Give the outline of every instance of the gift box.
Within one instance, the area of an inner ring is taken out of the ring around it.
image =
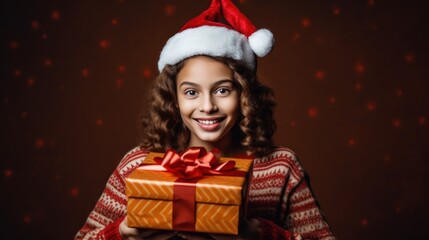
[[[153,159],[162,158],[164,154],[151,152],[140,167],[136,168],[126,179],[126,194],[128,198],[127,212],[127,222],[129,227],[170,230],[204,232],[237,235],[240,218],[245,217],[247,193],[247,180],[253,161],[249,159],[229,158],[220,158],[219,164],[235,162],[235,166],[233,170],[206,175],[193,179],[183,179],[176,173],[157,169],[158,163]]]

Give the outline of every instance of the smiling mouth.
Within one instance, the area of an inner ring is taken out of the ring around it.
[[[207,120],[196,119],[198,123],[199,122],[200,124],[207,125],[212,125],[220,122],[221,120],[222,119]]]

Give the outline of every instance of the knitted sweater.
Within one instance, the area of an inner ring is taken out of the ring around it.
[[[264,239],[335,239],[322,215],[305,178],[305,174],[294,153],[286,148],[277,148],[264,157],[254,159],[253,171],[248,196],[248,218],[259,218]],[[125,178],[144,161],[148,153],[138,147],[127,153],[110,177],[103,192],[94,209],[90,214],[86,222],[76,235],[74,239],[121,239],[118,231],[120,223],[127,214],[127,198],[125,194]]]

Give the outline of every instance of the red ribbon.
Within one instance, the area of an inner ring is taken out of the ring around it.
[[[155,156],[154,161],[160,165],[146,165],[138,167],[143,170],[166,171],[176,174],[179,178],[175,182],[173,189],[173,229],[183,231],[195,231],[195,204],[196,187],[195,183],[204,175],[216,175],[239,176],[245,176],[246,173],[241,171],[232,171],[235,167],[235,161],[230,160],[224,163],[219,164],[220,153],[216,148],[209,152],[208,153],[204,147],[191,147],[180,155],[173,150],[167,150],[163,158]]]
[[[157,157],[153,159],[168,171],[176,174],[179,178],[184,179],[196,179],[208,174],[213,175],[218,175],[223,173],[221,172],[228,171],[234,169],[235,165],[235,161],[228,161],[224,163],[219,164],[220,153],[216,148],[209,152],[207,152],[205,148],[199,147],[191,147],[180,155],[173,150],[167,150],[163,158]]]

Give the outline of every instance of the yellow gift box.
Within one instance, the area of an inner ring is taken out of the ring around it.
[[[194,216],[179,216],[193,219],[195,226],[194,232],[203,232],[238,235],[239,220],[244,216],[246,211],[247,185],[247,176],[252,166],[252,159],[226,158],[220,158],[219,163],[223,163],[229,161],[235,161],[235,172],[241,172],[240,176],[231,176],[227,173],[223,175],[205,175],[196,180],[183,183],[176,174],[166,171],[156,171],[137,168],[130,174],[126,180],[126,194],[128,198],[127,212],[127,218],[128,226],[141,228],[171,230],[181,230],[175,228],[173,217],[175,209],[174,204],[178,204],[174,199],[174,194],[175,185],[182,184],[195,187],[195,197],[193,197],[195,203]],[[157,164],[154,160],[155,157],[163,157],[164,153],[155,153],[151,152],[143,162],[144,165],[153,165]]]

